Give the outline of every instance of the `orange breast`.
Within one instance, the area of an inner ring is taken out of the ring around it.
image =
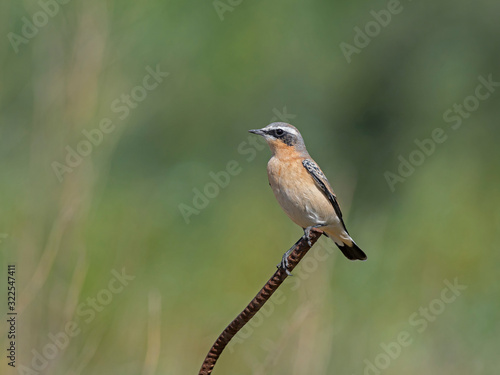
[[[277,199],[285,212],[294,222],[302,227],[318,224],[318,221],[332,222],[336,216],[333,208],[329,201],[317,187],[312,177],[302,165],[302,158],[298,157],[291,157],[284,159],[278,158],[275,156],[268,162],[268,175],[270,184]]]

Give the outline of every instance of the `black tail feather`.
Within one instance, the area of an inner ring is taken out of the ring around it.
[[[336,243],[339,248],[346,257],[350,260],[366,260],[367,258],[366,254],[356,245],[353,240],[351,247],[350,246],[346,244],[340,245]]]

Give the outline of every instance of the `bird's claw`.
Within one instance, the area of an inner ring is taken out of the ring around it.
[[[304,229],[304,233],[303,238],[305,238],[306,239],[309,246],[310,247],[314,246],[313,245],[311,239],[311,230],[314,229],[316,229],[325,226],[325,224],[318,224],[316,225],[307,227]]]
[[[310,247],[314,246],[313,245],[310,239],[310,232],[306,234],[305,233],[303,237],[306,239],[309,246]]]
[[[311,247],[313,246],[312,242],[310,238],[311,233],[311,229],[316,228],[318,227],[316,226],[310,226],[304,229],[304,234],[303,238],[305,238],[306,239],[309,246],[310,247]]]
[[[280,264],[277,265],[277,268],[280,269],[284,270],[288,276],[292,276],[291,272],[288,269],[289,264],[288,259],[288,252],[284,254],[280,263]]]
[[[288,259],[288,257],[293,250],[294,249],[295,249],[297,245],[300,240],[298,242],[283,255],[281,262],[277,266],[277,268],[284,270],[288,276],[292,276],[292,275],[288,269],[289,264]],[[324,226],[323,224],[319,224],[315,226],[311,226],[304,229],[304,234],[302,238],[306,239],[309,246],[310,247],[314,246],[310,238],[311,232],[312,229]]]

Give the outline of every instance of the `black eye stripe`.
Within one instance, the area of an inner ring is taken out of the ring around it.
[[[282,129],[278,128],[279,129],[272,129],[265,131],[265,133],[274,137],[282,142],[287,145],[290,146],[294,145],[297,141],[296,136]]]
[[[266,133],[275,137],[281,137],[286,134],[289,134],[282,129],[269,129],[271,130],[267,130]]]

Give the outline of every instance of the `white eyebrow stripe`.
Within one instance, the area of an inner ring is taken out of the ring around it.
[[[271,126],[265,127],[270,130],[281,129],[286,132],[293,134],[297,136],[299,136],[299,133],[294,129],[293,128],[279,125],[273,125],[275,126]]]
[[[300,134],[296,131],[296,130],[292,128],[286,127],[287,128],[283,128],[283,130],[293,134],[297,136]]]

